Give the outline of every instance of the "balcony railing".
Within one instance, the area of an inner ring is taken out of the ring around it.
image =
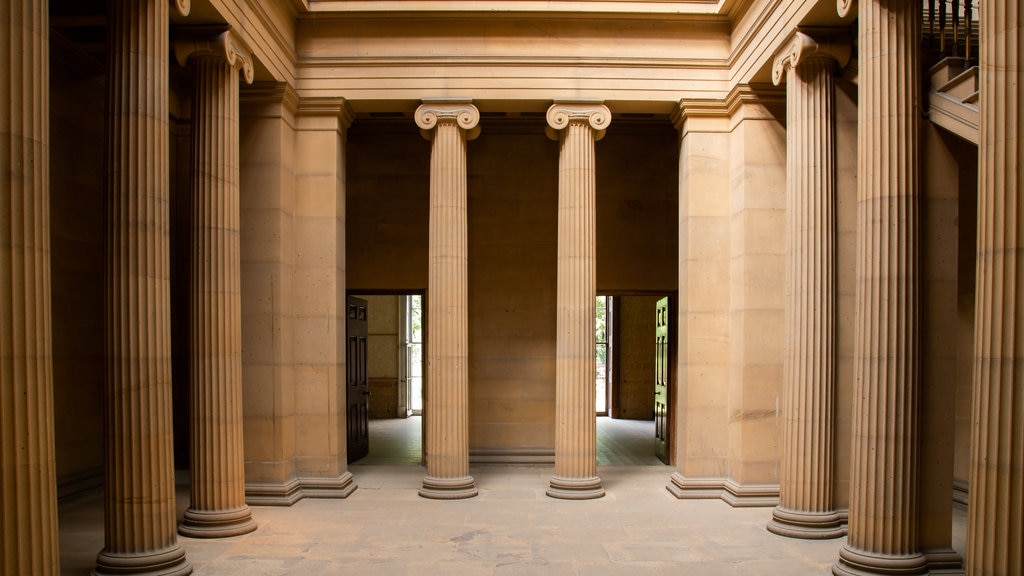
[[[982,0],[923,0],[924,20],[922,28],[924,49],[936,52],[939,57],[961,57],[968,61],[976,60],[978,52],[978,13]]]

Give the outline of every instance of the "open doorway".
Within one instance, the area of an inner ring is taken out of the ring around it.
[[[634,294],[630,295],[598,295],[595,310],[595,349],[596,365],[595,402],[597,421],[597,456],[599,465],[663,465],[657,454],[658,444],[656,424],[656,387],[658,359],[658,303],[665,295]]]
[[[425,330],[422,294],[363,294],[359,297],[367,302],[367,358],[369,450],[366,456],[352,463],[355,465],[418,465],[422,463],[423,353]]]

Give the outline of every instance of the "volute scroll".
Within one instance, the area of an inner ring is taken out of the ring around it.
[[[180,17],[187,17],[190,12],[190,0],[172,0],[173,7],[176,11]]]
[[[779,86],[785,79],[787,69],[791,68],[795,69],[803,62],[812,58],[823,58],[830,59],[836,62],[839,68],[844,68],[851,58],[851,43],[847,33],[837,33],[826,30],[817,31],[805,30],[797,30],[779,52],[774,61],[772,71],[772,80],[774,85]]]
[[[611,113],[608,107],[598,100],[592,103],[586,102],[564,102],[556,101],[547,111],[546,119],[550,127],[556,130],[564,129],[574,119],[582,119],[589,123],[592,129],[599,131],[605,130],[611,124]]]
[[[594,140],[599,140],[603,137],[605,129],[610,125],[612,118],[611,110],[601,100],[562,101],[556,100],[548,109],[546,116],[548,127],[546,131],[549,138],[555,140],[559,138],[557,133],[567,127],[574,121],[587,123],[594,132]]]
[[[246,83],[251,85],[254,80],[254,67],[251,52],[239,36],[229,29],[201,27],[193,28],[180,28],[181,36],[175,40],[174,47],[175,57],[180,65],[186,66],[190,58],[198,56],[214,56],[223,58],[232,68],[240,70]]]
[[[448,121],[454,122],[460,129],[465,130],[467,139],[472,141],[479,133],[479,127],[480,113],[476,106],[472,104],[472,100],[467,98],[453,99],[425,99],[422,105],[417,108],[414,115],[415,122],[425,137],[429,139],[431,131],[437,127],[438,123]]]
[[[837,0],[837,12],[839,16],[844,18],[851,14],[856,15],[857,9],[857,0]]]

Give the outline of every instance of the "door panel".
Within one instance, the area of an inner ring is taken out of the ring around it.
[[[666,464],[670,464],[669,445],[670,415],[669,406],[669,388],[671,368],[670,337],[670,313],[669,298],[665,297],[658,301],[656,305],[656,335],[655,384],[655,418],[656,454],[659,459]]]
[[[346,394],[348,407],[347,414],[347,455],[349,464],[364,457],[369,453],[368,425],[369,407],[368,403],[369,391],[367,371],[367,337],[368,333],[367,314],[367,301],[349,295],[347,302],[347,381]]]

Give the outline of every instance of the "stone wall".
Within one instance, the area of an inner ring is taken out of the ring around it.
[[[51,76],[51,174],[50,178],[52,318],[55,442],[59,496],[68,496],[82,489],[101,485],[103,456],[104,337],[103,294],[104,243],[103,227],[104,165],[104,147],[92,144],[97,135],[102,143],[105,108],[104,66],[67,46],[57,36],[52,43],[53,66]]]
[[[615,417],[627,419],[652,420],[654,412],[655,340],[655,309],[659,296],[624,296],[616,299],[618,310],[616,317],[619,334],[616,357],[618,369],[616,374],[614,407],[615,405]]]

